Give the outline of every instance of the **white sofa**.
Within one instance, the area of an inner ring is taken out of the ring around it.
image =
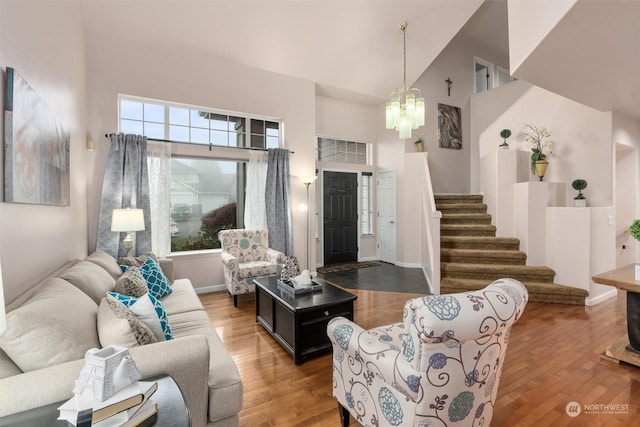
[[[0,417],[65,400],[71,397],[74,383],[82,367],[85,350],[100,346],[97,325],[98,307],[106,292],[114,289],[116,279],[121,273],[116,260],[104,252],[95,252],[83,260],[71,261],[7,306],[8,331],[0,340]],[[174,280],[173,265],[170,260],[160,260],[161,268],[171,283],[172,292],[161,299],[166,311],[174,339],[130,348],[130,352],[144,378],[167,373],[176,381],[183,393],[190,413],[193,426],[236,426],[243,399],[243,387],[237,367],[218,336],[189,280],[181,279]]]

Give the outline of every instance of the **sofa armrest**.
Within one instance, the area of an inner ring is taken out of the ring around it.
[[[169,282],[169,283],[173,283],[175,279],[174,261],[171,259],[163,258],[165,259],[159,259],[159,264],[163,272],[163,273],[167,278]]]
[[[231,254],[231,253],[223,251],[222,253],[221,251],[221,259],[225,267],[232,271],[238,271],[239,265],[240,260]]]
[[[147,378],[164,374],[170,375],[180,387],[190,411],[193,426],[206,426],[208,396],[209,348],[205,336],[191,336],[130,349],[130,353],[143,377]],[[0,417],[69,399],[73,394],[74,382],[78,377],[84,363],[82,359],[12,376],[0,380],[0,394],[2,401],[0,408]]]
[[[208,402],[209,352],[209,348],[206,337],[202,335],[197,335],[160,342],[140,347],[131,348],[130,353],[141,373],[143,378],[147,378],[164,374],[170,375],[178,385],[183,394],[187,405],[190,411],[192,426],[205,426],[207,421]]]
[[[397,342],[397,336],[401,335],[403,330],[403,323],[397,323],[366,330],[355,323],[343,317],[336,317],[327,325],[327,333],[334,349],[334,366],[337,360],[342,361],[347,355],[353,363],[363,366],[374,376],[388,385],[393,387],[407,398],[415,400],[421,392],[419,391],[421,374],[408,363],[403,354],[403,350]]]

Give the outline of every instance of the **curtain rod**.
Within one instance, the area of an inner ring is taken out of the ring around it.
[[[241,149],[246,150],[265,151],[269,150],[265,148],[249,147],[230,147],[220,146],[209,143],[208,146],[211,152],[213,147],[228,148]],[[156,138],[147,138],[150,140],[178,144],[200,145],[202,144],[196,144],[182,141],[178,141]],[[108,134],[104,133],[106,138],[111,138],[111,136],[116,134]],[[295,152],[287,149],[288,153],[294,154]]]

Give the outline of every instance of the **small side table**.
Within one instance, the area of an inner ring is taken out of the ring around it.
[[[635,264],[630,264],[619,268],[595,275],[591,278],[596,283],[613,286],[621,290],[627,291],[627,337],[609,346],[603,354],[603,358],[616,362],[622,361],[640,367],[640,281],[635,281]]]
[[[154,426],[159,427],[190,427],[191,423],[189,411],[186,405],[181,391],[179,387],[171,377],[164,375],[143,380],[145,381],[158,381],[158,390],[152,395],[151,399],[157,403],[158,407],[157,418]],[[57,419],[59,414],[58,408],[65,401],[63,401],[0,418],[0,426],[25,427],[44,427],[55,426],[66,427],[73,426],[69,422]]]

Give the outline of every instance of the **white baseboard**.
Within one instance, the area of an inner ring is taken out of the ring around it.
[[[364,257],[360,259],[360,262],[376,261],[380,260],[376,257]]]
[[[617,289],[612,289],[612,290],[593,298],[586,298],[585,301],[585,305],[588,306],[592,306],[611,298],[615,298],[617,295]]]
[[[197,294],[202,294],[206,293],[222,291],[226,290],[226,285],[224,284],[220,284],[222,285],[215,285],[211,286],[201,287],[194,288]]]
[[[396,262],[395,265],[400,267],[407,268],[422,268],[422,265],[419,263],[412,263]]]

